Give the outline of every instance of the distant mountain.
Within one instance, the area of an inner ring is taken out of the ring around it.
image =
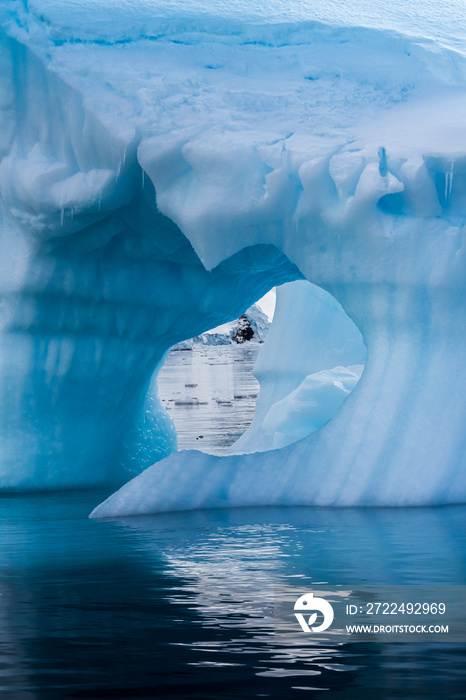
[[[271,323],[271,319],[267,313],[256,303],[249,308],[238,320],[221,325],[194,338],[179,343],[172,348],[172,350],[192,350],[194,344],[211,345],[222,345],[252,343],[263,343],[267,335]]]

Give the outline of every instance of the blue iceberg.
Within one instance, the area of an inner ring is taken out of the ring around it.
[[[278,0],[263,3],[139,2],[5,1],[0,3],[0,489],[5,490],[57,489],[128,483],[93,512],[98,516],[237,505],[414,505],[465,502],[466,338],[463,325],[466,309],[466,129],[464,121],[466,70],[466,10],[456,2],[448,15],[437,5],[374,2],[345,8],[321,1],[290,6]],[[290,314],[278,312],[257,369],[262,388],[255,422],[231,456],[221,458],[196,452],[177,452],[173,425],[149,387],[170,346],[238,317],[270,288],[287,283]],[[311,432],[295,430],[290,406],[277,421],[296,441],[281,447],[267,431],[266,416],[310,375],[366,362],[361,379],[333,418],[325,410]]]

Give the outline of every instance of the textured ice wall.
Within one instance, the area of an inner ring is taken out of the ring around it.
[[[463,438],[465,411],[465,257],[464,236],[466,171],[464,113],[465,60],[462,52],[464,8],[455,5],[455,25],[416,23],[421,38],[393,31],[406,29],[385,11],[367,21],[355,5],[352,20],[314,15],[307,5],[301,19],[276,2],[272,24],[263,13],[242,17],[222,4],[216,18],[202,5],[163,4],[160,12],[153,3],[49,3],[33,0],[28,13],[22,3],[2,3],[2,115],[0,179],[4,217],[2,244],[17,263],[6,266],[4,303],[2,431],[4,435],[3,487],[66,485],[123,477],[129,464],[139,469],[174,447],[163,423],[141,432],[149,377],[169,345],[234,317],[272,285],[302,276],[332,294],[362,333],[369,354],[364,376],[335,419],[307,439],[278,451],[219,459],[196,453],[177,453],[145,472],[99,510],[100,515],[250,503],[401,504],[456,502],[466,499]],[[293,362],[292,352],[276,357],[282,367]],[[434,11],[416,2],[418,16]],[[31,453],[22,459],[21,444]]]
[[[18,28],[15,15],[2,33],[0,47],[2,102],[0,140],[1,235],[0,278],[0,489],[62,488],[124,481],[177,448],[174,426],[155,396],[148,395],[150,379],[170,345],[237,316],[273,285],[301,275],[273,246],[255,246],[232,257],[208,272],[179,228],[158,211],[154,186],[138,164],[136,127],[116,117],[105,124],[83,95],[52,67],[41,49],[48,46],[38,27]]]

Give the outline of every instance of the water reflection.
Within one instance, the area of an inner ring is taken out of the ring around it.
[[[273,635],[273,588],[275,584],[361,584],[466,583],[466,507],[379,510],[363,509],[271,508],[177,513],[102,522],[87,520],[87,514],[106,494],[87,494],[8,497],[0,499],[0,622],[0,690],[9,700],[71,698],[200,698],[207,699],[250,697],[288,698],[319,690],[328,698],[465,697],[464,648],[443,644],[325,644],[284,641]]]
[[[350,509],[346,510],[297,508],[240,509],[227,511],[209,511],[125,519],[120,521],[122,527],[139,531],[148,550],[165,558],[170,574],[188,581],[184,594],[192,597],[203,629],[230,630],[230,639],[192,642],[190,646],[205,653],[204,664],[231,663],[228,657],[253,659],[253,670],[256,677],[288,680],[288,690],[324,689],[349,697],[373,697],[372,692],[389,698],[405,672],[417,677],[408,697],[436,697],[440,691],[459,692],[466,680],[463,668],[452,666],[453,660],[461,658],[464,649],[430,645],[403,644],[400,651],[397,644],[339,644],[323,646],[308,640],[285,641],[273,635],[273,586],[279,584],[298,585],[305,589],[315,584],[453,584],[466,582],[466,541],[464,531],[466,507],[435,509]],[[183,536],[167,542],[163,537],[164,551],[159,551],[161,531],[171,530],[181,517],[183,521]],[[313,683],[295,685],[298,678],[311,678]],[[345,671],[345,681],[338,681],[335,675]],[[446,659],[450,660],[446,669],[441,670]]]

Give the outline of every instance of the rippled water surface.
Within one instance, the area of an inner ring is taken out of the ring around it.
[[[273,635],[273,585],[278,584],[370,584],[466,583],[466,507],[420,509],[371,509],[265,508],[168,514],[108,521],[89,521],[86,514],[105,496],[102,492],[4,497],[0,500],[1,583],[0,588],[0,696],[13,700],[69,698],[201,698],[205,699],[262,697],[277,698],[323,697],[332,698],[465,698],[465,648],[446,644],[394,644],[362,643],[325,645],[300,642],[290,645]]]

